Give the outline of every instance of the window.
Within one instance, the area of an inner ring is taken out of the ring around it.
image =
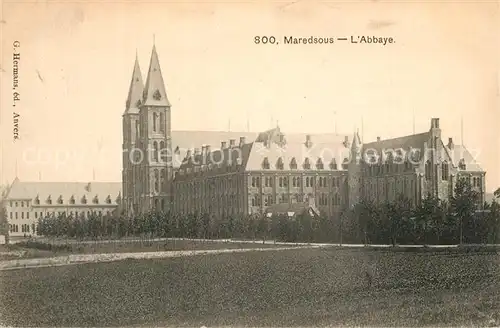
[[[165,114],[162,112],[160,112],[160,132],[164,132],[165,130]]]
[[[26,219],[29,219],[29,212],[27,212],[26,215]]]
[[[13,219],[13,214],[14,213],[10,212],[10,219]]]
[[[273,204],[273,196],[271,195],[267,195],[267,197],[265,199],[265,206],[269,206]]]
[[[304,165],[303,163],[303,167],[305,170],[309,170],[310,168],[310,163],[309,158],[305,158]]]
[[[15,219],[18,219],[18,213],[16,211],[15,215]]]
[[[270,165],[267,157],[266,156],[263,160],[262,167],[264,169],[269,169],[270,167]]]
[[[157,162],[158,160],[158,154],[159,150],[158,148],[158,144],[155,140],[153,143],[153,160]]]
[[[15,202],[15,207],[18,207],[18,202]]]
[[[464,159],[461,159],[459,163],[459,165],[458,165],[460,170],[466,170],[466,165]]]
[[[447,162],[445,161],[444,161],[441,168],[442,170],[442,180],[447,181],[449,178],[449,166]]]
[[[349,159],[348,158],[344,158],[342,165],[342,169],[345,170],[349,169],[348,168]]]
[[[24,201],[21,201],[21,207],[24,207]]]
[[[93,199],[93,204],[98,204],[99,203],[98,196],[99,195],[95,195],[95,197]]]
[[[21,219],[24,219],[24,212],[21,212]]]
[[[276,164],[276,168],[279,170],[283,170],[284,168],[284,164],[282,158],[280,157],[277,162]]]
[[[158,115],[155,111],[153,114],[153,132],[156,132],[157,130],[157,121],[158,117],[157,117]]]
[[[297,163],[295,159],[296,158],[292,158],[290,162],[290,169],[297,169]]]
[[[75,199],[73,195],[70,197],[69,203],[70,201],[70,204],[75,204]]]
[[[324,166],[321,158],[318,158],[316,165],[316,168],[319,170],[323,170],[324,168]]]
[[[335,158],[333,158],[330,164],[330,169],[333,170],[337,170],[338,168],[337,169],[337,164]]]
[[[58,201],[57,199],[58,204],[63,204],[63,200],[62,196],[63,195],[59,196]]]
[[[155,169],[154,172],[154,188],[155,192],[159,192],[159,173],[158,169]]]
[[[52,204],[51,196],[49,195],[46,201],[47,204]]]
[[[430,160],[427,160],[425,164],[425,179],[427,180],[431,180],[431,164]]]
[[[82,205],[83,204],[87,204],[87,200],[85,195],[84,195],[81,200]]]

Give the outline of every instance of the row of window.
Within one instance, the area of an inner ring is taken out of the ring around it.
[[[73,217],[87,214],[88,216],[92,213],[100,215],[104,214],[103,213],[102,211],[71,211],[67,214]],[[10,212],[10,219],[19,219],[19,213],[21,218],[22,219],[29,219],[30,217],[30,212]],[[60,214],[66,214],[66,212],[64,211],[54,211],[50,212],[45,212],[45,217],[50,216],[54,216]],[[41,212],[33,212],[34,214],[35,219],[42,218],[44,217],[44,211],[39,211]],[[106,215],[112,214],[110,210],[105,211]]]
[[[21,207],[29,207],[29,202],[27,201],[10,201],[10,207],[19,207],[19,203]],[[64,200],[62,196],[59,196],[57,200],[56,199],[56,204],[60,205],[64,204]],[[53,202],[51,195],[49,195],[45,201],[45,203],[50,205],[54,203]],[[40,201],[39,196],[36,196],[34,200],[33,201],[34,205],[40,205]],[[92,199],[92,204],[99,204],[99,199],[97,195]],[[85,195],[80,199],[81,204],[87,204],[87,199]],[[105,200],[105,204],[110,204],[112,203],[110,195],[108,195]],[[74,196],[71,196],[69,200],[69,204],[74,204],[76,203],[75,198]],[[116,201],[119,202],[119,196]]]
[[[275,199],[275,195],[263,195],[257,194],[252,196],[251,201],[251,206],[261,206],[263,202],[264,206],[270,206],[276,203],[280,204],[285,203],[298,203],[303,202],[307,197],[301,194],[281,194]],[[325,206],[329,205],[327,200],[329,199],[328,194],[320,194],[317,201],[317,205],[321,206]],[[331,196],[331,205],[337,206],[342,204],[342,199],[341,194],[337,193]]]
[[[9,224],[9,230],[12,234],[13,233],[19,232],[19,226],[16,224]],[[30,225],[28,224],[22,224],[21,227],[21,232],[24,233],[29,233],[30,231]],[[33,223],[31,226],[31,230],[34,234],[36,230],[36,227]]]
[[[319,170],[324,170],[325,166],[322,159],[318,157],[315,167]],[[284,163],[282,158],[280,157],[277,161],[275,166],[277,170],[284,170]],[[301,167],[306,170],[311,170],[311,164],[309,158],[305,158],[304,162]],[[262,164],[262,169],[270,169],[270,163],[268,157],[264,157]],[[293,170],[298,168],[297,162],[295,158],[292,158],[289,164],[289,168]],[[333,160],[329,163],[329,168],[332,170],[337,170],[338,168],[337,164],[335,159],[331,159]],[[345,157],[342,167],[343,170],[347,170],[348,166],[349,159]]]
[[[30,213],[29,212],[10,212],[10,218],[11,220],[15,218],[15,219],[19,219],[19,213],[20,213],[21,219],[29,219],[30,215]],[[35,212],[35,216],[36,218],[36,214]]]
[[[318,183],[319,187],[328,187],[328,181],[327,177],[305,177],[304,182],[305,187],[314,187],[316,180]],[[287,187],[289,179],[288,177],[278,177],[278,187]],[[261,187],[261,177],[251,177],[251,187]],[[263,177],[264,187],[273,187],[274,177]],[[300,187],[302,179],[301,177],[291,177],[292,187]],[[341,187],[341,177],[331,177],[332,187]]]

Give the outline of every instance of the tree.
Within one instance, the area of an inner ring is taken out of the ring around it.
[[[500,187],[494,191],[494,194],[493,194],[495,198],[500,199]]]
[[[454,215],[458,221],[459,231],[459,241],[461,245],[463,242],[463,231],[464,221],[472,218],[475,212],[476,208],[477,201],[479,196],[478,192],[473,189],[469,179],[462,177],[458,179],[458,180],[456,185],[454,189],[454,194],[451,200],[451,204]]]
[[[10,241],[9,234],[9,225],[8,221],[6,208],[4,206],[3,202],[0,202],[0,235],[4,235],[5,237],[5,243],[8,245]]]

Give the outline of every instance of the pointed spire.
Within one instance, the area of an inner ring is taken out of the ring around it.
[[[361,149],[362,144],[361,141],[359,134],[359,130],[358,128],[354,134],[354,135],[352,143],[351,148],[353,151],[359,152]]]
[[[130,113],[138,113],[138,109],[140,105],[143,89],[144,87],[141,73],[136,49],[136,55],[135,62],[130,85],[127,99],[126,104],[126,109],[125,114]]]
[[[143,105],[150,106],[170,106],[170,103],[167,97],[166,91],[160,67],[159,62],[158,56],[155,45],[153,45],[149,68],[147,77],[143,93],[142,101]]]

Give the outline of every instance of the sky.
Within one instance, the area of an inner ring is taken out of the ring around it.
[[[15,176],[24,181],[91,181],[94,175],[100,181],[121,181],[122,118],[136,52],[145,81],[153,42],[156,46],[169,99],[172,104],[172,130],[228,130],[229,122],[232,131],[246,131],[248,122],[252,131],[263,131],[278,123],[283,132],[328,132],[351,133],[359,127],[364,142],[401,136],[428,131],[431,117],[439,117],[444,142],[450,137],[478,154],[477,160],[486,171],[487,192],[500,187],[500,133],[498,127],[500,120],[499,52],[500,38],[499,6],[497,2],[385,2],[381,1],[327,2],[301,0],[293,2],[186,2],[182,3],[152,2],[5,2],[2,6],[2,22],[0,140],[0,183],[11,181]],[[342,41],[327,45],[284,45],[282,37],[347,37],[360,35],[394,38],[395,44],[352,44]],[[19,41],[19,101],[12,107],[13,42]],[[274,36],[280,44],[254,44],[254,36]],[[13,141],[13,111],[19,114],[19,140]]]

